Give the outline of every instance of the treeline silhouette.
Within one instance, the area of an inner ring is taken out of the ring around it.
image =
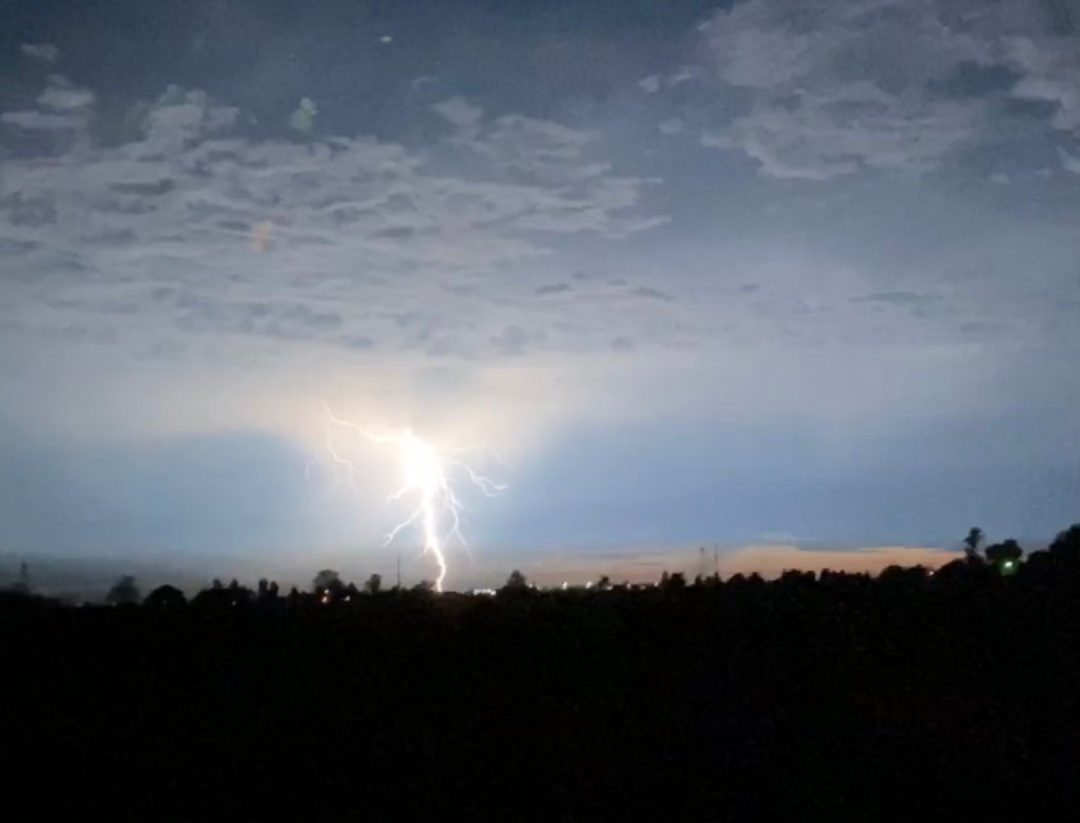
[[[189,599],[177,587],[161,586],[141,597],[133,577],[116,582],[105,606],[68,608],[22,589],[0,595],[5,749],[18,761],[17,791],[48,797],[53,817],[69,802],[81,813],[98,797],[140,817],[209,803],[218,815],[292,814],[377,819],[442,816],[512,820],[723,820],[735,818],[870,820],[989,814],[995,819],[1032,819],[1074,808],[1080,771],[1080,527],[1073,525],[1044,550],[1025,555],[1014,540],[985,546],[981,530],[968,532],[963,556],[938,569],[890,567],[878,575],[789,571],[777,578],[666,575],[654,586],[617,585],[606,579],[587,589],[538,590],[517,571],[493,597],[434,593],[430,586],[387,588],[378,574],[356,587],[328,569],[317,574],[309,591],[218,581]]]

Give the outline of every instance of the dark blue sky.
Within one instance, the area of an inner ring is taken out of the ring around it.
[[[568,552],[765,543],[781,534],[806,546],[951,545],[974,522],[996,536],[1047,537],[1080,513],[1080,372],[1075,366],[1080,295],[1080,3],[1020,0],[852,0],[810,8],[794,0],[737,2],[214,2],[3,3],[0,36],[0,552],[242,558],[301,564],[325,552],[368,552],[402,513],[385,501],[402,471],[393,452],[345,443],[360,479],[353,490],[327,452],[325,403],[369,427],[411,427],[436,444],[467,444],[472,463],[509,487],[493,498],[462,490],[473,560],[457,549],[451,581],[462,585],[488,568]]]

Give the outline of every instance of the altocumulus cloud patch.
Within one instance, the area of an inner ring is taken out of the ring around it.
[[[365,137],[317,136],[315,115],[302,136],[256,137],[241,111],[197,90],[169,87],[155,100],[137,105],[124,116],[120,139],[103,142],[91,126],[99,96],[60,75],[51,75],[32,107],[2,112],[0,120],[11,149],[0,165],[0,254],[3,258],[5,299],[0,328],[14,334],[63,335],[77,326],[148,340],[195,333],[302,341],[365,352],[377,341],[410,347],[395,316],[426,306],[428,339],[439,333],[442,352],[474,356],[525,351],[526,341],[482,321],[487,301],[518,301],[526,313],[533,288],[513,276],[515,268],[550,254],[552,237],[586,235],[614,242],[665,222],[647,207],[650,180],[615,173],[597,154],[597,136],[550,122],[515,116],[486,117],[480,108],[454,98],[434,108],[449,128],[442,141],[423,149]],[[27,47],[29,57],[48,60],[51,51]],[[129,306],[121,320],[105,306]]]

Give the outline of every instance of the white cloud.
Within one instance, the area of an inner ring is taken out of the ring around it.
[[[651,75],[639,81],[638,86],[645,94],[654,94],[660,90],[661,86],[661,81],[659,77],[655,75]]]
[[[0,112],[0,124],[29,131],[73,132],[86,129],[97,97],[88,89],[74,86],[65,76],[56,74],[51,76],[46,87],[38,97],[38,108],[29,110]]]
[[[12,111],[0,113],[0,124],[28,131],[71,131],[81,129],[85,124],[83,118],[32,110]]]
[[[1065,170],[1074,174],[1080,175],[1080,157],[1074,156],[1064,150],[1059,148],[1058,150],[1062,165]]]
[[[50,63],[56,62],[60,57],[60,51],[56,46],[48,43],[39,43],[37,44],[23,44],[20,49],[25,56],[45,62]]]
[[[989,9],[973,0],[853,0],[809,8],[793,0],[751,0],[717,13],[700,27],[710,48],[716,78],[750,97],[750,111],[703,135],[703,145],[741,151],[759,163],[762,175],[822,181],[868,169],[922,172],[943,165],[955,152],[984,141],[1001,118],[993,103],[1007,96],[1055,103],[1054,128],[1072,130],[1080,129],[1080,48],[1076,37],[1055,35],[1037,4],[1005,0]],[[1011,69],[1021,75],[1013,89],[1000,88],[993,94],[944,91],[965,67]]]
[[[479,126],[483,118],[483,109],[459,97],[453,97],[432,106],[433,110],[451,124],[461,130],[466,131],[472,131]]]
[[[759,163],[762,174],[774,177],[813,180],[825,180],[871,168],[920,172],[935,168],[944,156],[967,142],[975,132],[981,112],[978,106],[959,104],[935,104],[889,97],[870,84],[852,83],[833,92],[823,90],[813,97],[793,92],[795,102],[790,107],[758,102],[750,114],[737,120],[725,130],[704,134],[702,145],[740,150]]]
[[[219,104],[201,90],[190,91],[170,85],[149,108],[141,124],[145,135],[145,151],[155,154],[165,152],[171,155],[181,155],[190,146],[208,137],[221,136],[229,133],[238,121],[239,111],[235,108]]]
[[[689,66],[683,66],[676,70],[670,77],[668,81],[671,86],[677,86],[695,79],[699,77],[701,72],[699,67]]]
[[[77,329],[159,352],[168,341],[179,341],[181,350],[243,338],[272,355],[284,341],[313,351],[333,347],[350,356],[411,357],[417,352],[477,360],[505,354],[535,355],[543,348],[607,350],[609,338],[624,329],[587,323],[588,333],[504,335],[505,328],[533,329],[550,323],[552,309],[531,299],[534,283],[519,283],[506,274],[551,254],[550,235],[577,234],[614,240],[664,222],[644,207],[650,181],[614,174],[597,158],[597,137],[547,121],[509,116],[487,121],[479,108],[458,100],[440,108],[460,128],[449,140],[421,150],[367,138],[330,138],[314,142],[250,139],[239,134],[240,112],[199,92],[170,87],[154,103],[136,108],[128,119],[141,133],[119,146],[93,146],[87,127],[96,96],[54,77],[32,111],[3,113],[0,122],[11,128],[66,130],[81,138],[77,148],[56,147],[51,156],[24,159],[11,154],[0,163],[0,215],[9,226],[0,232],[4,271],[0,334],[67,338]],[[512,306],[513,322],[492,316],[495,303]],[[455,153],[469,152],[471,174],[462,174]],[[581,314],[596,313],[604,300],[597,294]],[[394,318],[413,315],[420,319],[404,325]]]
[[[1005,55],[1008,62],[1022,74],[1012,93],[1016,98],[1050,103],[1056,107],[1052,122],[1055,128],[1080,136],[1080,37],[1011,37],[1005,41]]]
[[[318,112],[318,106],[310,97],[303,97],[299,102],[297,107],[289,118],[289,125],[293,130],[303,134],[309,134],[314,128],[316,119]]]
[[[38,103],[42,108],[57,112],[83,112],[93,107],[97,97],[88,89],[76,87],[65,77],[61,75],[53,75],[50,79],[50,84],[38,98]]]
[[[111,372],[121,350],[137,362],[135,386],[168,363],[240,373],[264,371],[273,386],[255,391],[243,383],[243,419],[257,419],[280,400],[281,387],[341,380],[377,394],[382,380],[437,365],[509,369],[513,375],[482,389],[534,399],[537,374],[559,376],[546,386],[578,414],[674,414],[681,409],[714,409],[699,396],[710,385],[747,398],[746,413],[760,416],[763,408],[790,409],[790,392],[760,393],[762,365],[785,360],[772,349],[789,345],[800,366],[784,372],[787,387],[803,379],[805,396],[827,385],[808,413],[825,414],[834,406],[865,411],[845,387],[853,370],[836,366],[868,342],[896,347],[896,358],[936,368],[950,380],[919,382],[905,370],[888,391],[869,393],[872,414],[893,415],[907,403],[933,403],[910,389],[916,382],[941,395],[953,381],[954,363],[938,364],[932,346],[947,348],[963,338],[961,314],[913,317],[915,308],[850,302],[848,298],[924,287],[919,282],[872,286],[881,275],[769,241],[783,260],[709,246],[709,277],[687,274],[696,264],[667,247],[636,245],[624,255],[609,241],[644,231],[668,219],[650,203],[656,182],[616,170],[600,135],[542,119],[489,115],[462,99],[440,105],[452,133],[432,145],[413,147],[371,138],[275,139],[246,135],[241,113],[201,92],[174,88],[126,118],[134,130],[122,144],[93,145],[88,124],[95,95],[55,78],[32,111],[4,113],[7,127],[36,119],[61,123],[78,137],[78,146],[22,158],[13,147],[0,163],[0,343],[7,363],[38,362],[52,352],[54,371]],[[773,138],[761,138],[761,155],[777,175],[834,174],[859,160],[810,141],[812,158]],[[589,242],[600,269],[574,281],[572,298],[537,298],[537,288],[566,280],[573,270],[561,249]],[[877,130],[877,150],[893,145],[895,168],[910,160],[904,142],[909,124],[888,140]],[[851,82],[830,100],[875,104],[874,88]],[[692,347],[708,347],[707,373],[677,374]],[[805,368],[803,345],[834,346],[814,370]],[[670,372],[679,384],[641,399],[642,386]],[[205,415],[227,421],[238,409],[208,396]],[[829,134],[850,155],[859,155],[859,142],[833,125]],[[985,302],[970,304],[990,328],[1008,328]],[[733,300],[732,286],[750,277],[762,288]],[[879,361],[856,371],[861,381],[873,381],[882,369]],[[512,403],[483,395],[483,402],[505,411]],[[747,371],[726,362],[736,350]],[[86,353],[89,364],[69,357],[74,348]],[[583,411],[602,385],[605,398]],[[103,419],[114,408],[103,393]],[[565,383],[588,374],[570,393]],[[798,125],[765,119],[781,130]]]
[[[672,136],[680,134],[684,131],[685,127],[684,123],[681,118],[673,117],[660,122],[657,129],[665,136]]]

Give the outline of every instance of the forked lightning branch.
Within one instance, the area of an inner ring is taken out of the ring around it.
[[[391,429],[374,429],[340,417],[325,403],[327,420],[326,449],[332,463],[342,474],[350,490],[360,493],[356,482],[356,463],[342,445],[348,437],[359,439],[362,444],[393,447],[397,450],[401,475],[400,485],[387,502],[410,501],[412,506],[407,517],[393,527],[385,537],[384,545],[391,545],[404,531],[415,530],[421,538],[424,553],[430,556],[436,565],[435,590],[441,591],[448,572],[448,549],[455,543],[463,547],[469,546],[462,532],[461,514],[464,508],[457,489],[463,483],[471,484],[486,496],[494,496],[508,487],[484,476],[462,461],[450,456],[459,450],[441,448],[417,435],[411,428]]]

